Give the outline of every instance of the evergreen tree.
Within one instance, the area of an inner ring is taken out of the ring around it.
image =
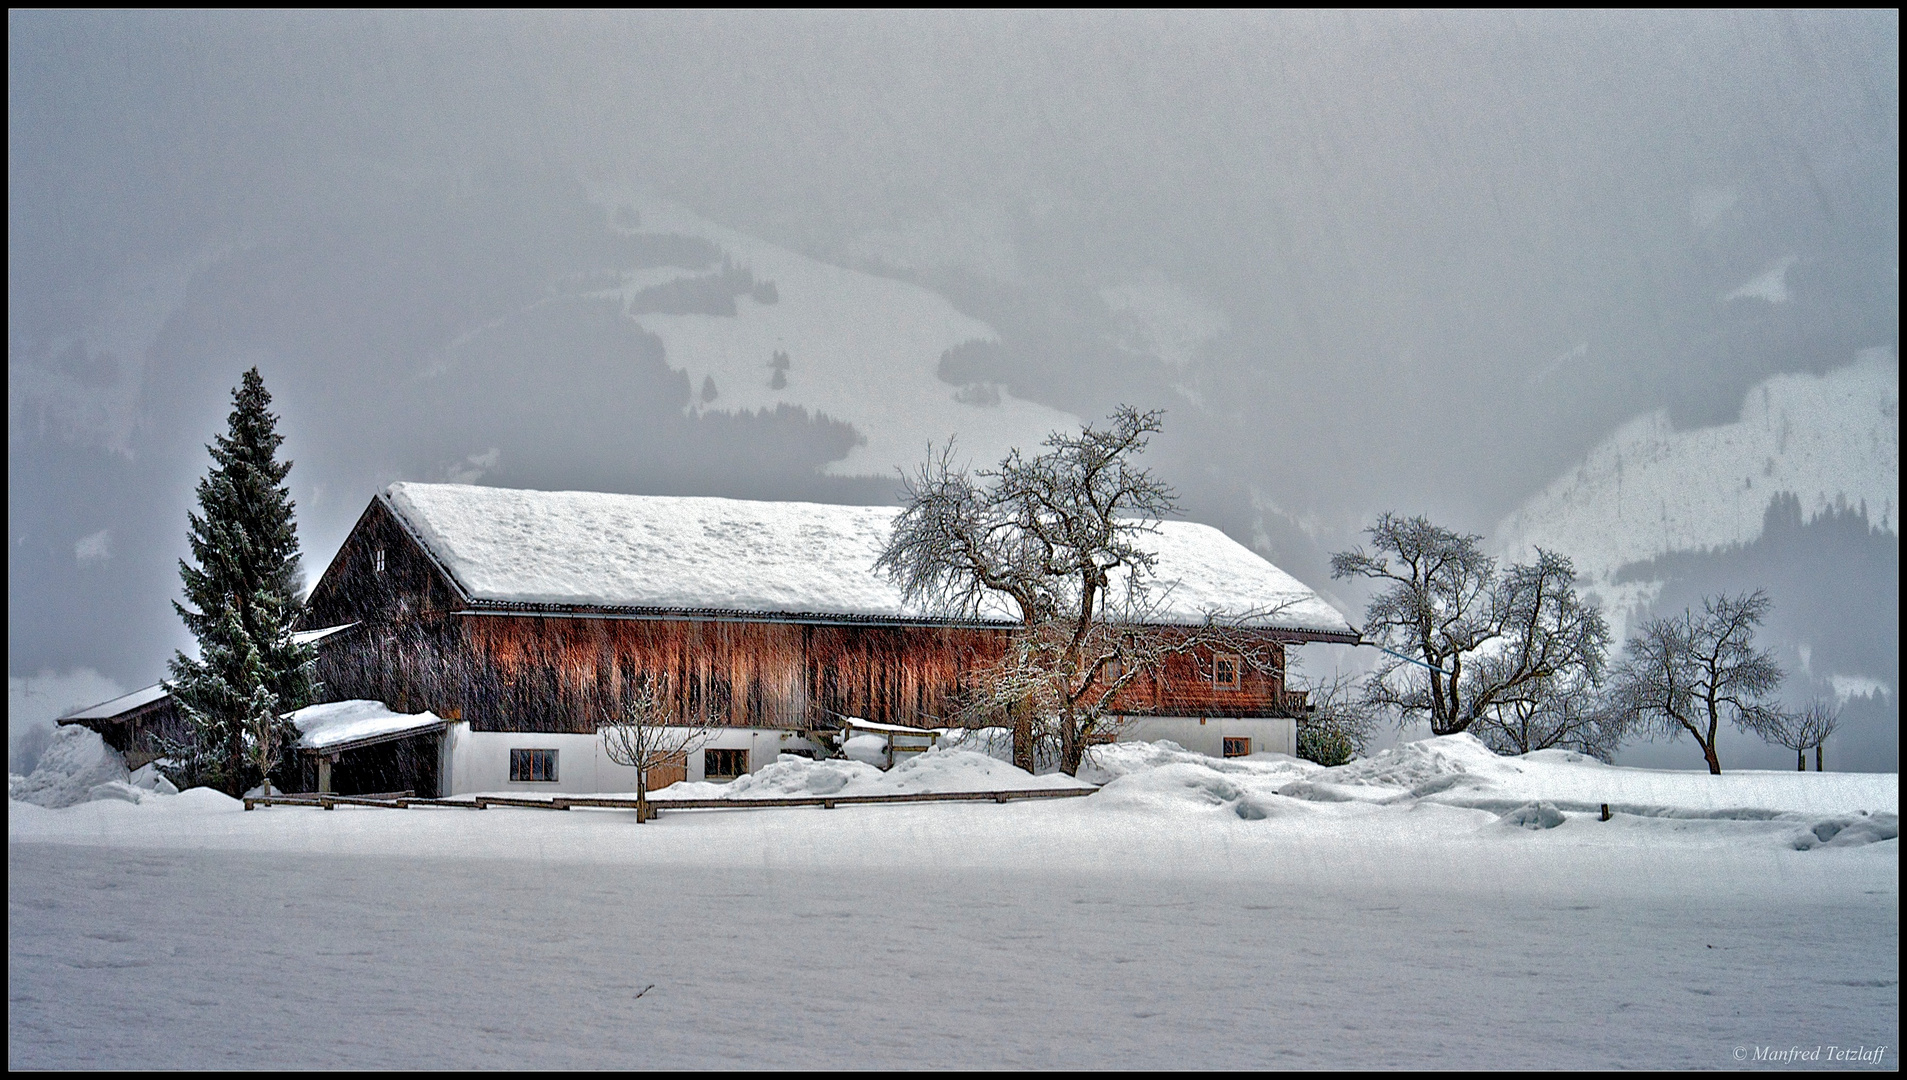
[[[228,431],[208,447],[215,465],[197,486],[198,512],[188,514],[192,561],[179,562],[185,602],[173,605],[200,645],[198,661],[178,653],[171,664],[173,697],[193,733],[187,744],[168,748],[180,786],[210,785],[235,795],[269,777],[298,732],[282,715],[310,703],[316,692],[311,648],[294,643],[291,631],[301,603],[297,594],[299,558],[293,503],[283,482],[293,463],[275,460],[281,439],[262,378],[254,366],[234,391]]]

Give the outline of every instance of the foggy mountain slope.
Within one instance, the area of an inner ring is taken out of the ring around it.
[[[736,295],[729,310],[646,312],[633,310],[638,300],[686,277],[633,276],[613,292],[629,305],[630,317],[663,341],[670,366],[685,371],[701,411],[725,413],[796,405],[852,425],[862,441],[843,457],[824,466],[828,474],[893,479],[921,462],[928,441],[940,444],[957,435],[961,456],[981,465],[992,465],[1014,447],[1032,447],[1050,431],[1077,428],[1080,419],[1068,413],[1024,400],[997,386],[952,386],[939,377],[943,355],[966,346],[998,341],[993,327],[961,313],[942,296],[920,286],[829,264],[705,220],[680,206],[619,192],[606,196],[618,209],[630,207],[646,228],[709,239],[721,248],[725,264],[746,270],[754,280],[754,292]]]
[[[1602,441],[1572,473],[1560,477],[1505,518],[1498,527],[1504,544],[1516,550],[1540,544],[1573,552],[1582,571],[1606,577],[1622,566],[1669,551],[1693,550],[1749,541],[1760,533],[1765,506],[1779,491],[1797,494],[1810,519],[1840,506],[1866,505],[1879,527],[1898,532],[1898,362],[1891,349],[1871,349],[1851,364],[1822,375],[1782,375],[1764,381],[1750,392],[1735,423],[1677,431],[1663,412],[1636,418]]]
[[[1899,534],[1899,425],[1898,362],[1891,349],[1873,349],[1848,366],[1820,375],[1778,375],[1750,390],[1735,423],[1678,432],[1663,411],[1636,418],[1599,443],[1574,470],[1558,478],[1503,519],[1494,531],[1503,549],[1520,557],[1539,546],[1571,555],[1580,574],[1616,602],[1646,599],[1646,584],[1618,582],[1622,568],[1674,552],[1699,552],[1752,542],[1761,535],[1768,506],[1784,493],[1796,498],[1807,520],[1844,508],[1860,508],[1877,529]]]
[[[1700,607],[1705,597],[1765,589],[1775,604],[1758,641],[1774,650],[1787,676],[1781,696],[1792,703],[1823,697],[1843,707],[1843,722],[1833,751],[1841,761],[1860,760],[1869,768],[1897,768],[1899,735],[1899,466],[1898,361],[1892,349],[1870,349],[1850,364],[1819,375],[1793,374],[1772,377],[1749,391],[1733,423],[1677,431],[1662,411],[1636,418],[1613,432],[1573,468],[1499,522],[1494,538],[1507,557],[1528,558],[1538,546],[1572,555],[1586,591],[1600,601],[1618,638],[1643,620]],[[1757,767],[1781,767],[1781,753],[1748,737],[1729,737],[1728,760]],[[1625,763],[1676,764],[1686,756],[1686,747],[1644,744],[1623,753]]]

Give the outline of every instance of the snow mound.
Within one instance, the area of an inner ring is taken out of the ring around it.
[[[1299,804],[1280,797],[1280,792],[1307,763],[1277,755],[1261,755],[1268,760],[1240,759],[1216,759],[1183,750],[1175,744],[1163,741],[1156,743],[1117,744],[1096,750],[1096,768],[1113,776],[1093,799],[1097,808],[1154,814],[1220,811],[1243,820],[1261,820],[1298,811]]]
[[[886,765],[886,742],[882,737],[870,734],[850,735],[841,748],[845,756],[855,762],[875,767],[882,767]]]
[[[720,789],[719,798],[772,798],[838,794],[851,785],[877,783],[883,772],[874,765],[861,760],[837,760],[815,761],[789,756],[725,785],[703,785]]]
[[[88,790],[86,797],[82,801],[88,802],[108,800],[114,800],[137,804],[149,796],[149,792],[125,782],[112,781],[95,785]]]
[[[1340,785],[1391,787],[1418,791],[1419,795],[1447,789],[1453,782],[1452,778],[1479,771],[1501,771],[1505,761],[1472,735],[1458,734],[1401,744],[1371,757],[1323,770],[1314,778],[1320,782]]]
[[[53,809],[76,805],[99,797],[122,798],[116,789],[108,789],[108,794],[96,795],[96,789],[116,783],[130,791],[137,791],[125,782],[131,778],[121,754],[107,746],[96,732],[80,725],[64,725],[54,732],[33,773],[10,786],[10,798]]]
[[[1092,784],[1062,774],[1034,775],[989,755],[967,750],[936,750],[907,759],[883,775],[882,784],[899,793],[932,791],[961,792],[1034,789],[1087,788]]]
[[[1822,818],[1810,823],[1792,839],[1794,849],[1805,851],[1820,847],[1851,847],[1898,839],[1898,814],[1881,812],[1877,813]]]
[[[1554,828],[1564,823],[1565,815],[1553,804],[1546,802],[1530,802],[1507,813],[1498,819],[1500,825],[1531,830],[1542,830]]]
[[[156,763],[150,763],[132,772],[129,782],[131,786],[154,794],[167,795],[178,794],[179,790],[174,783],[159,771]]]
[[[727,783],[681,782],[654,794],[658,802],[688,798],[712,798],[741,800],[838,795],[842,796],[1040,790],[1060,788],[1088,788],[1092,785],[1061,775],[1035,776],[987,755],[971,751],[938,749],[903,760],[888,772],[862,761],[834,759],[818,761],[788,755],[756,772]]]
[[[1174,764],[1191,764],[1217,773],[1266,779],[1276,779],[1280,784],[1310,776],[1320,771],[1322,766],[1283,754],[1257,754],[1243,758],[1220,759],[1190,751],[1167,739],[1155,742],[1136,742],[1116,743],[1094,747],[1089,751],[1080,771],[1081,778],[1102,784],[1130,774]]]

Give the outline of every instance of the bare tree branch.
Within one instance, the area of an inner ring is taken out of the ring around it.
[[[671,678],[667,673],[642,677],[633,693],[625,697],[619,717],[605,716],[598,727],[606,754],[613,763],[636,769],[638,824],[652,819],[647,796],[653,770],[678,765],[686,770],[688,756],[705,746],[719,731],[713,713],[702,724],[673,724]]]

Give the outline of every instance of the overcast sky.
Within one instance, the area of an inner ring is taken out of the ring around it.
[[[1744,401],[1788,375],[1851,378],[1892,414],[1830,408],[1806,422],[1876,433],[1880,448],[1796,487],[1795,533],[1738,529],[1727,552],[1682,552],[1669,534],[1647,550],[1658,609],[1711,589],[1780,585],[1776,633],[1799,692],[1837,694],[1865,719],[1854,749],[1869,767],[1898,767],[1898,14],[716,14],[556,15],[9,13],[9,676],[88,672],[127,688],[155,679],[184,634],[170,610],[190,493],[240,371],[258,363],[284,417],[308,564],[315,577],[374,492],[394,479],[885,503],[914,447],[956,434],[979,456],[1129,403],[1169,410],[1154,462],[1180,489],[1186,516],[1218,525],[1361,615],[1362,595],[1328,580],[1328,558],[1384,509],[1421,514],[1487,536],[1642,418],[1663,410],[1674,433],[1742,422]],[[1840,610],[1817,611],[1823,582],[1864,584]],[[1782,492],[1756,490],[1750,518]]]

